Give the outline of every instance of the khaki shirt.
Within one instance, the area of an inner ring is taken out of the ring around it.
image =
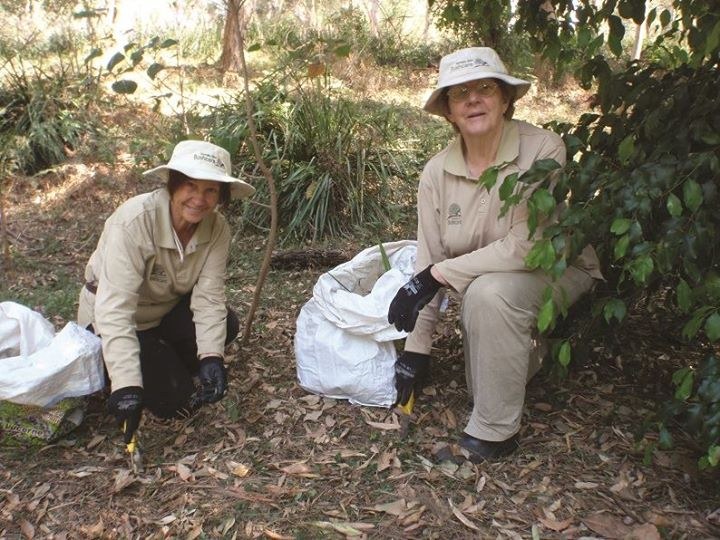
[[[500,167],[497,182],[489,192],[477,184],[477,178],[469,177],[459,136],[427,163],[421,176],[418,191],[418,246],[416,270],[420,271],[433,263],[454,290],[462,295],[474,279],[484,273],[499,272],[529,271],[524,259],[535,242],[528,239],[527,208],[523,203],[514,206],[502,217],[498,218],[503,204],[499,196],[499,189],[506,177],[515,172],[521,174],[529,169],[535,161],[550,158],[563,165],[567,159],[563,140],[556,134],[521,121],[505,121],[501,141],[494,165]],[[435,299],[420,312],[414,331],[407,337],[405,350],[429,355],[442,295],[436,295]],[[587,272],[594,278],[602,279],[596,254],[591,246],[587,246],[574,265]]]
[[[182,296],[192,291],[191,304],[196,331],[199,356],[214,355],[223,356],[226,334],[225,276],[230,240],[230,228],[221,213],[213,212],[203,219],[183,252],[177,242],[171,222],[169,192],[164,188],[128,199],[107,220],[97,246],[86,267],[85,280],[98,286],[94,295],[84,287],[80,293],[78,323],[84,327],[92,323],[96,332],[102,337],[103,356],[114,390],[128,386],[143,386],[136,330],[144,330],[158,326],[162,318],[175,306]]]

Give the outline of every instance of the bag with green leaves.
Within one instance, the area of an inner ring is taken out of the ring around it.
[[[84,416],[86,396],[102,389],[105,383],[100,339],[71,321],[56,335],[53,326],[38,313],[14,302],[0,302],[0,443],[43,444],[57,440],[79,425]]]

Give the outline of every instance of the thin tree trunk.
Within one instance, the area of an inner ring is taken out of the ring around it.
[[[0,188],[0,237],[2,246],[3,258],[3,265],[6,274],[11,270],[11,257],[8,236],[5,208],[5,191]],[[5,180],[0,177],[0,184]]]
[[[246,345],[250,335],[255,312],[259,303],[261,292],[270,267],[271,260],[277,237],[278,225],[278,200],[276,188],[272,173],[263,160],[253,116],[253,108],[249,85],[249,75],[244,53],[244,34],[238,33],[240,58],[244,82],[246,111],[251,142],[257,162],[268,183],[270,199],[271,224],[264,255],[255,287],[253,298],[246,320],[242,341],[242,345]]]
[[[246,29],[247,23],[245,4],[245,0],[226,0],[226,16],[223,33],[223,49],[220,61],[222,72],[233,71],[239,72],[242,68],[243,42],[242,37]]]
[[[380,11],[379,0],[366,0],[366,9],[370,25],[371,34],[375,37],[379,37],[379,15]]]
[[[645,22],[641,22],[643,23],[637,25],[636,30],[635,37],[635,41],[632,56],[633,60],[639,60],[641,56],[645,34],[646,27]]]

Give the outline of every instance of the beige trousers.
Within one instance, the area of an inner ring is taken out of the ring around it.
[[[502,441],[514,435],[520,428],[527,381],[539,370],[542,357],[537,354],[534,338],[537,318],[546,285],[552,285],[556,301],[564,298],[569,306],[592,287],[593,280],[586,272],[571,266],[560,279],[554,282],[541,271],[526,272],[490,273],[478,276],[468,288],[462,300],[461,319],[463,335],[467,386],[475,404],[464,432],[476,438],[492,441]]]

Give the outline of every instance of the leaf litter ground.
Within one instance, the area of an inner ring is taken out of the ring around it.
[[[0,448],[0,538],[636,538],[720,538],[720,485],[717,471],[697,472],[697,453],[687,439],[673,451],[645,450],[634,438],[643,420],[668,390],[671,371],[693,351],[673,341],[660,313],[637,314],[611,345],[587,343],[588,355],[575,359],[568,377],[559,383],[543,372],[529,383],[519,452],[498,463],[435,462],[438,446],[456,441],[469,413],[460,339],[452,306],[439,331],[432,383],[418,401],[410,423],[390,410],[356,406],[306,393],[296,382],[293,348],[295,319],[318,277],[327,267],[272,269],[248,345],[232,344],[229,356],[230,388],[227,398],[185,420],[161,421],[146,415],[140,431],[145,460],[145,472],[133,476],[118,431],[103,409],[104,395],[91,396],[83,425],[56,444],[35,448],[9,447]],[[42,177],[18,183],[10,196],[9,228],[16,262],[3,286],[3,296],[34,299],[33,290],[55,290],[57,311],[45,301],[29,306],[41,310],[60,328],[70,317],[85,263],[94,246],[105,218],[124,198],[149,189],[125,168],[75,162]],[[229,284],[229,301],[242,317],[249,306],[264,239],[236,232]],[[351,255],[365,247],[346,242],[341,248]]]

